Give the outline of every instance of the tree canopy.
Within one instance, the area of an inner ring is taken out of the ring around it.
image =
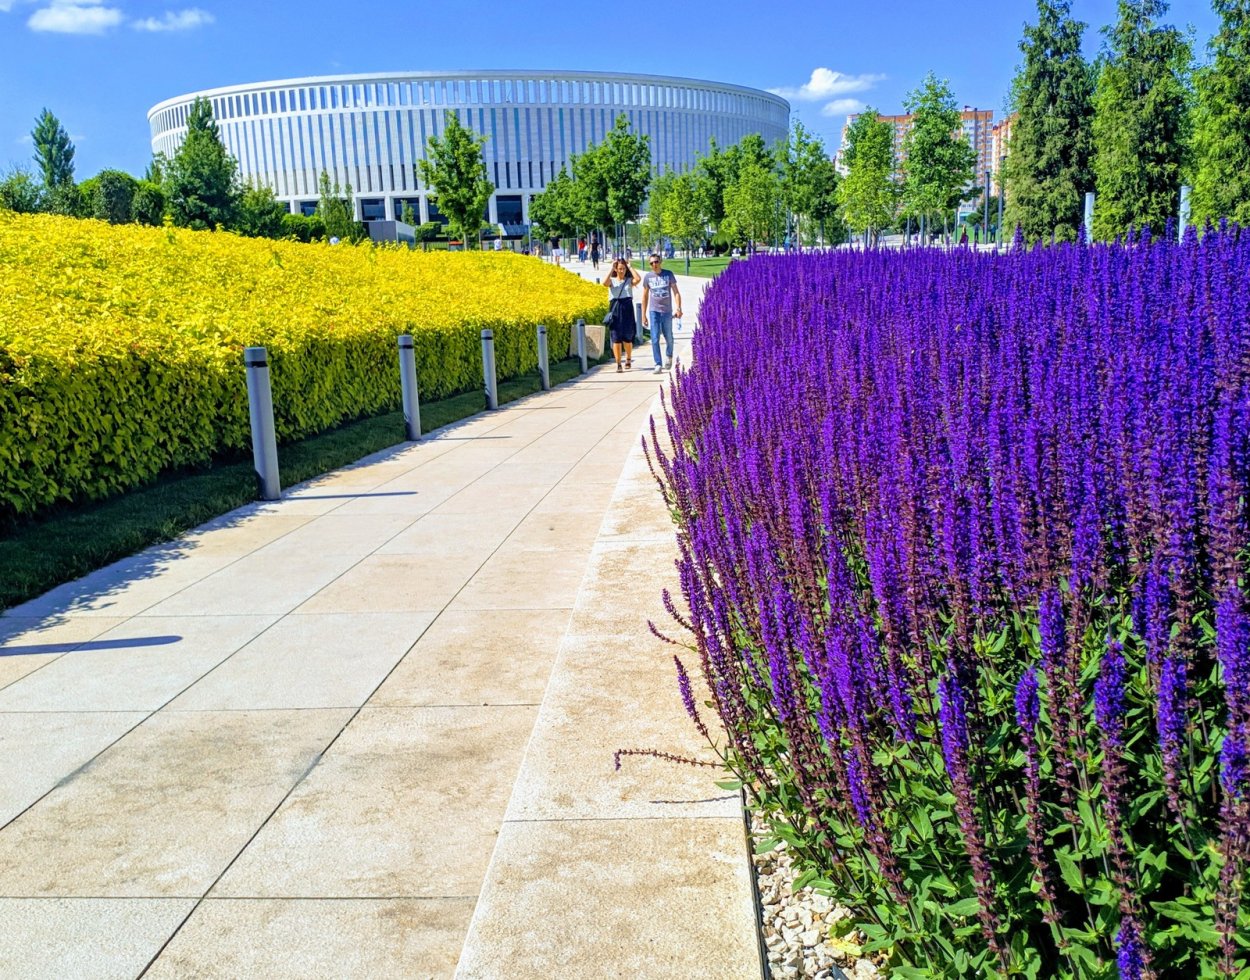
[[[231,226],[236,219],[240,192],[237,162],[227,153],[212,115],[211,104],[205,98],[197,98],[189,111],[186,136],[174,156],[164,161],[161,171],[167,210],[175,225],[203,230]]]
[[[460,235],[467,248],[476,241],[494,185],[490,182],[482,152],[486,139],[462,124],[455,110],[445,112],[444,132],[441,137],[433,134],[428,138],[426,157],[418,161],[421,177],[431,191],[430,197]]]
[[[899,189],[895,179],[894,126],[890,122],[880,119],[877,111],[870,107],[859,114],[848,129],[842,158],[848,172],[838,188],[843,220],[851,230],[874,239],[881,230],[890,226],[897,216]]]
[[[1117,23],[1103,31],[1108,43],[1101,59],[1095,97],[1093,135],[1096,148],[1094,170],[1097,196],[1093,232],[1098,239],[1110,239],[1147,224],[1156,233],[1162,232],[1168,219],[1177,213],[1182,171],[1186,163],[1188,135],[1188,97],[1186,77],[1191,52],[1184,36],[1175,27],[1157,23],[1167,10],[1165,0],[1119,0]]]
[[[1012,125],[1009,153],[1004,165],[1007,202],[1006,225],[1020,227],[1027,242],[1054,239],[1062,241],[1075,241],[1083,219],[1084,194],[1093,188],[1093,112],[1094,74],[1080,51],[1084,24],[1072,18],[1070,0],[1037,0],[1038,23],[1027,25],[1020,46],[1025,59],[1013,83],[1012,105],[1018,116]]]
[[[930,71],[919,86],[906,96],[904,106],[914,119],[904,139],[904,173],[903,198],[907,212],[916,217],[949,216],[969,193],[974,180],[975,152],[961,132],[961,114],[947,80],[940,80]]]
[[[1220,27],[1210,43],[1211,62],[1196,72],[1195,81],[1197,100],[1193,138],[1195,172],[1192,199],[1192,213],[1196,221],[1216,221],[1226,217],[1243,225],[1250,224],[1250,4],[1245,0],[1214,0],[1213,7],[1220,17]]]

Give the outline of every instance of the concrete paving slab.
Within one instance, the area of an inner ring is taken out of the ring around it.
[[[503,542],[523,518],[515,512],[492,510],[472,514],[450,513],[432,513],[424,516],[378,549],[376,555],[421,555],[433,560],[443,556],[478,554],[484,559]]]
[[[124,617],[80,616],[27,616],[5,615],[0,617],[0,690],[91,640],[126,621]]]
[[[572,548],[556,551],[509,548],[506,543],[469,582],[448,607],[456,611],[502,609],[562,609],[571,607],[584,572],[585,559],[589,549],[579,552]]]
[[[293,611],[297,615],[308,613],[372,613],[413,611],[436,612],[444,608],[479,570],[486,556],[471,552],[460,555],[440,555],[434,560],[411,554],[390,554],[367,557],[326,585]]]
[[[67,713],[0,713],[0,828],[6,824],[145,718],[145,712],[71,712]]]
[[[283,804],[212,891],[213,897],[467,897],[477,894],[536,709],[528,706],[401,708],[365,707],[345,730],[332,749]]]
[[[245,977],[278,980],[380,980],[384,978],[442,978],[451,976],[473,908],[473,899],[287,900],[211,899],[204,900],[145,975],[145,980],[238,980]]]
[[[191,899],[0,899],[0,975],[9,980],[68,980],[85,977],[94,980],[134,980],[195,905]]]
[[[149,719],[0,832],[0,895],[15,897],[64,896],[99,897],[201,897],[309,768],[350,717],[351,711],[324,711],[161,713]]]
[[[170,711],[254,710],[361,706],[434,620],[435,613],[297,614],[285,617],[201,679],[168,706]]]
[[[570,610],[523,610],[444,611],[370,699],[370,706],[539,704],[546,688],[559,643],[570,618]]]
[[[698,736],[685,713],[678,694],[671,648],[654,640],[647,642],[623,632],[605,639],[565,639],[508,807],[507,821],[578,819],[646,819],[662,817],[740,816],[738,796],[715,787],[714,781],[724,777],[718,770],[677,764],[644,757],[626,757],[619,772],[613,769],[616,749],[656,749],[709,762],[718,761]],[[607,702],[619,705],[621,710],[604,711]]]
[[[274,616],[224,616],[188,617],[136,616],[0,691],[0,711],[155,711],[274,623]]]
[[[676,977],[691,980],[759,977],[760,971],[742,820],[713,818],[609,821],[594,820],[504,824],[490,874],[480,897],[456,973],[457,980],[595,980],[606,977]]]

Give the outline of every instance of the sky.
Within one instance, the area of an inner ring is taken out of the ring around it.
[[[141,175],[151,156],[147,109],[166,98],[216,86],[335,73],[468,69],[556,69],[648,73],[726,82],[779,92],[791,101],[792,117],[822,137],[831,154],[837,147],[846,114],[870,105],[885,113],[901,112],[903,100],[929,70],[948,80],[958,103],[1001,112],[1020,57],[1019,44],[1025,22],[1035,17],[1035,0],[964,0],[958,3],[887,0],[851,4],[826,0],[732,0],[634,5],[542,0],[370,0],[366,3],[322,0],[188,0],[195,6],[144,0],[0,0],[0,171],[31,161],[30,129],[44,106],[60,119],[76,145],[76,175],[81,180],[109,166]],[[1169,22],[1192,29],[1199,56],[1218,22],[1206,1],[1173,2]],[[1073,14],[1087,23],[1086,54],[1095,55],[1103,41],[1098,29],[1115,19],[1116,0],[1073,0]]]

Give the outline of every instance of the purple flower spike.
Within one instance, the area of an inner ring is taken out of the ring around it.
[[[1031,737],[1037,725],[1040,712],[1040,703],[1038,691],[1038,683],[1036,673],[1030,668],[1021,678],[1017,685],[1015,697],[1015,706],[1017,722],[1020,727],[1026,734],[1026,738]]]
[[[1095,720],[1103,732],[1106,743],[1117,752],[1123,748],[1123,728],[1125,705],[1125,665],[1122,646],[1116,641],[1110,641],[1102,660],[1100,675],[1095,685],[1094,697],[1095,705]]]
[[[1121,980],[1142,980],[1147,974],[1148,965],[1145,956],[1139,928],[1136,922],[1131,918],[1126,916],[1122,920],[1121,926],[1115,937],[1117,952],[1117,964]]]

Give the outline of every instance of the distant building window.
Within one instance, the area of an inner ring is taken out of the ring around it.
[[[366,222],[373,221],[385,220],[385,201],[382,199],[362,199],[360,203],[361,209],[361,220]]]
[[[305,216],[311,216],[315,214],[317,210],[319,201],[315,200],[306,200],[298,202],[299,212]]]
[[[497,195],[496,200],[496,210],[498,221],[507,224],[519,224],[523,222],[522,196],[518,195]]]

